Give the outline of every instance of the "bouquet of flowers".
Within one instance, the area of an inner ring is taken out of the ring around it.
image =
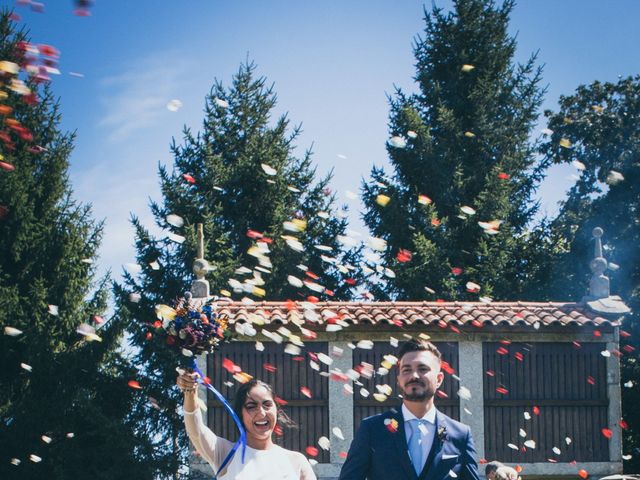
[[[188,291],[184,297],[178,300],[175,308],[165,305],[157,305],[155,309],[157,320],[154,325],[166,335],[166,343],[172,348],[180,352],[187,357],[192,357],[197,354],[214,352],[221,344],[231,340],[231,333],[228,329],[228,318],[217,313],[215,301],[201,300],[194,300]]]
[[[189,370],[198,374],[198,382],[210,391],[221,402],[223,406],[232,417],[240,433],[239,438],[220,466],[218,473],[223,470],[238,449],[241,448],[242,459],[244,463],[246,444],[246,433],[240,420],[229,403],[219,391],[214,388],[211,382],[205,381],[205,376],[198,368],[193,356],[203,353],[212,353],[223,344],[231,340],[231,333],[228,329],[228,318],[217,313],[215,299],[211,301],[207,298],[195,300],[190,292],[186,292],[184,297],[177,301],[175,308],[160,304],[155,307],[157,319],[154,326],[166,335],[166,344],[171,348],[189,358]],[[177,368],[177,372],[181,372],[181,368]]]

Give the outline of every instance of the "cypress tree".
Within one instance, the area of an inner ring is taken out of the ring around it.
[[[548,237],[564,247],[548,260],[548,270],[552,272],[545,283],[547,297],[556,298],[568,288],[575,299],[583,295],[590,276],[589,263],[593,256],[592,231],[594,227],[602,227],[604,231],[603,243],[606,249],[604,255],[609,262],[609,276],[611,280],[611,293],[621,296],[632,312],[625,317],[621,334],[623,401],[624,422],[629,426],[623,431],[626,472],[637,472],[640,468],[640,368],[638,364],[640,344],[640,247],[640,226],[638,212],[640,206],[640,76],[621,79],[615,83],[598,81],[578,87],[573,94],[561,97],[558,112],[546,111],[551,136],[541,149],[549,162],[574,164],[578,177],[558,215],[548,227]]]
[[[0,301],[0,477],[4,479],[86,479],[129,478],[123,472],[133,472],[137,478],[151,478],[135,458],[135,438],[128,427],[127,415],[132,399],[126,380],[132,369],[119,354],[121,328],[116,323],[101,320],[106,307],[109,278],[97,278],[95,261],[102,234],[102,224],[92,219],[90,206],[74,201],[67,173],[75,135],[60,130],[60,107],[48,83],[48,68],[54,68],[58,52],[51,46],[29,44],[27,32],[13,25],[10,11],[2,9],[0,13],[0,156]]]
[[[353,289],[362,277],[355,269],[360,251],[346,235],[346,207],[336,208],[334,195],[329,188],[330,174],[317,181],[309,150],[300,157],[295,155],[295,142],[301,127],[291,128],[286,114],[272,120],[277,95],[263,77],[256,77],[254,63],[242,64],[228,88],[217,80],[206,98],[202,132],[196,133],[185,127],[182,143],[170,145],[174,160],[172,168],[158,167],[163,201],[150,204],[157,226],[165,230],[166,237],[153,236],[137,218],[132,219],[136,237],[137,268],[125,273],[124,283],[115,287],[119,318],[129,321],[132,344],[137,348],[136,363],[144,368],[143,389],[161,404],[162,410],[154,410],[147,404],[139,403],[136,413],[154,438],[162,439],[153,453],[168,472],[176,472],[186,459],[188,445],[181,417],[175,413],[182,397],[174,386],[177,360],[155,336],[152,325],[154,306],[161,303],[170,304],[187,290],[193,277],[192,269],[197,249],[196,224],[203,223],[206,257],[211,267],[206,276],[214,295],[253,300],[342,300],[351,298]]]
[[[419,299],[478,299],[478,294],[498,299],[519,298],[531,265],[522,253],[527,247],[526,230],[538,206],[531,198],[546,166],[535,158],[536,145],[529,142],[543,94],[539,84],[542,75],[534,54],[523,66],[513,62],[517,42],[508,33],[509,16],[515,3],[508,0],[497,6],[490,0],[456,0],[449,14],[437,7],[425,12],[425,36],[416,38],[414,48],[418,94],[407,94],[398,88],[390,99],[389,139],[387,149],[393,172],[390,176],[381,168],[373,168],[370,182],[363,183],[363,195],[366,208],[364,219],[372,234],[384,240],[382,256],[386,269],[377,268],[384,280],[372,286],[378,298]]]

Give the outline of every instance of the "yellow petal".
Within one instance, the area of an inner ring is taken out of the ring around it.
[[[155,309],[157,317],[164,320],[173,320],[176,316],[176,311],[171,307],[166,305],[160,304],[156,305]]]
[[[475,67],[475,66],[468,64],[464,64],[462,67],[462,71],[464,72],[468,72],[472,71]]]
[[[560,138],[559,145],[562,147],[566,148],[570,148],[572,145],[570,140],[566,138],[562,138],[561,140]]]
[[[418,202],[421,204],[426,205],[432,203],[432,201],[428,196],[421,194],[419,194],[418,197]]]
[[[383,194],[379,194],[376,198],[376,203],[381,206],[384,207],[389,203],[390,199],[390,197]]]
[[[19,71],[19,66],[15,63],[7,61],[0,61],[0,71],[11,74],[17,74]]]
[[[263,297],[266,295],[266,291],[260,287],[254,286],[252,291],[253,295],[261,297]]]

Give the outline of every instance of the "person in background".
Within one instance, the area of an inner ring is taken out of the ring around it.
[[[503,465],[496,470],[495,475],[495,480],[520,480],[520,477],[518,473],[514,468]]]
[[[216,479],[223,480],[317,480],[308,459],[300,453],[285,449],[275,444],[271,438],[279,417],[285,416],[275,401],[275,395],[269,385],[259,380],[253,379],[240,386],[234,400],[233,409],[242,421],[247,435],[247,447],[243,463],[240,448]],[[177,384],[185,396],[183,407],[187,434],[198,452],[213,468],[216,473],[233,446],[231,441],[218,436],[204,424],[197,402],[197,374],[185,372],[178,375]]]
[[[496,480],[496,472],[499,468],[504,466],[501,462],[495,461],[494,461],[487,463],[485,466],[485,476],[487,480]]]

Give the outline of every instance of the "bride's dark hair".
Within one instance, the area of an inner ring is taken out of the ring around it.
[[[241,385],[235,395],[233,402],[233,409],[240,419],[243,419],[242,411],[250,391],[255,387],[263,387],[268,391],[272,398],[277,409],[277,419],[280,424],[289,428],[298,427],[282,409],[276,400],[276,395],[270,385],[260,380],[252,379],[251,380]]]

